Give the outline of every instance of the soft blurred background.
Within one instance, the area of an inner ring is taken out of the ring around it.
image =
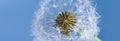
[[[0,0],[0,41],[32,41],[31,33],[32,35],[31,31],[31,27],[33,16],[34,11],[38,8],[37,6],[39,2],[39,0]]]
[[[37,9],[38,8],[38,4],[40,0],[0,0],[0,41],[32,41],[32,37],[31,34],[32,34],[31,30],[31,26],[34,13]],[[93,3],[97,4],[96,8],[97,12],[101,15],[100,21],[101,22],[97,25],[100,26],[101,32],[99,33],[99,37],[104,41],[120,41],[120,1],[118,0],[92,0],[96,2]]]
[[[97,6],[97,10],[100,15],[101,15],[100,24],[99,24],[101,31],[99,34],[99,37],[104,41],[120,41],[120,0],[96,0]]]

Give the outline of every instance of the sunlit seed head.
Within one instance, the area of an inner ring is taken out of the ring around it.
[[[62,34],[69,35],[69,34],[72,29],[74,25],[75,27],[76,19],[72,12],[63,12],[59,14],[56,19],[55,22],[58,27],[61,31]]]

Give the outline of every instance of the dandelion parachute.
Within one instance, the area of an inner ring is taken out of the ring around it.
[[[32,30],[34,38],[33,41],[101,41],[97,36],[100,31],[98,25],[97,27],[99,16],[99,15],[96,11],[94,6],[92,6],[90,0],[40,0],[39,7],[37,11],[35,13],[35,18],[34,16],[32,27],[33,27]],[[68,18],[64,18],[67,16],[72,16]],[[68,37],[66,36],[67,34],[68,36]]]

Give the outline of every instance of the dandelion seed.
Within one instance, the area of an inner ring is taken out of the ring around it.
[[[60,28],[62,34],[67,35],[69,35],[70,32],[73,27],[74,25],[75,27],[76,19],[72,12],[63,12],[60,14],[59,15],[55,21],[56,21],[56,25]]]
[[[32,40],[37,41],[101,41],[97,36],[99,32],[99,27],[97,26],[98,22],[98,19],[99,15],[97,16],[98,13],[95,10],[94,6],[91,5],[90,0],[40,0],[40,5],[38,6],[40,6],[38,10],[35,14],[36,14],[35,19],[32,20],[34,21],[32,25],[33,27],[32,31],[33,33],[34,39]],[[70,36],[68,37],[65,36]]]

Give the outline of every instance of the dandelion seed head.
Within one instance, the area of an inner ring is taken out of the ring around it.
[[[69,34],[71,30],[75,25],[76,21],[76,19],[72,12],[63,12],[60,14],[59,15],[55,21],[56,25],[60,28],[61,32],[62,33],[66,35],[70,35]]]
[[[36,15],[34,19],[32,20],[34,20],[32,26],[33,26],[32,30],[34,38],[33,41],[97,41],[95,40],[99,32],[99,27],[97,26],[99,17],[98,13],[96,11],[94,6],[92,6],[90,1],[88,0],[40,0],[40,6],[36,12],[35,15]],[[61,33],[64,34],[68,34],[69,36],[70,37],[66,37],[62,35],[61,34]],[[66,12],[67,11],[69,12]],[[69,16],[71,17],[68,17]]]

